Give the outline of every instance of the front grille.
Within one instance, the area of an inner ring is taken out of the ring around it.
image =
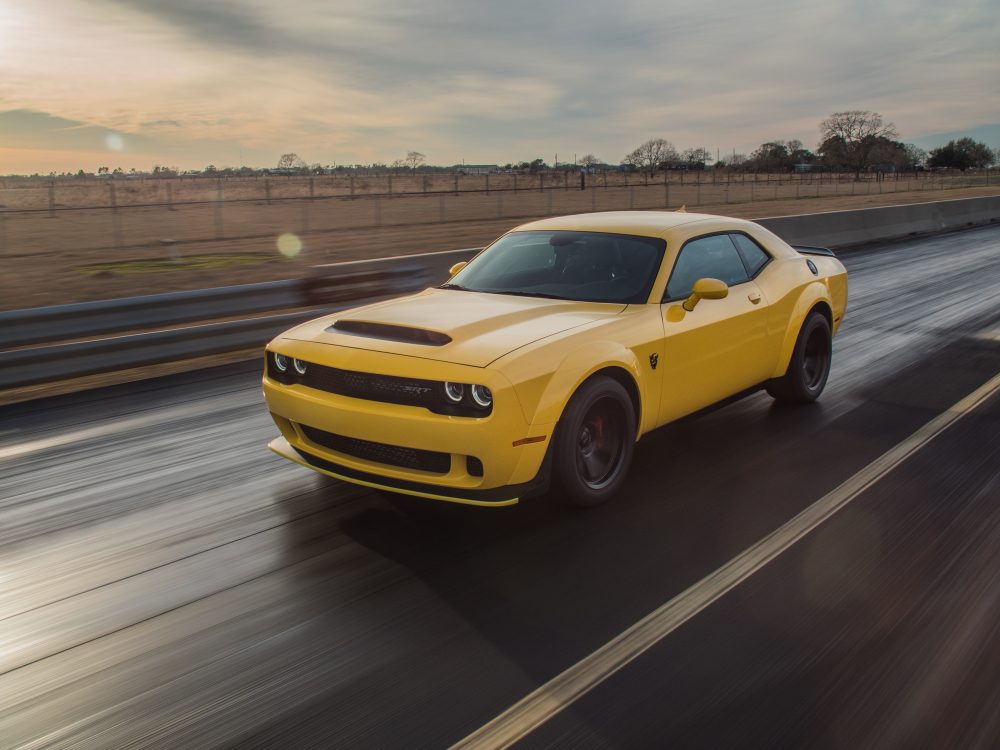
[[[398,404],[430,407],[440,401],[439,392],[441,387],[437,382],[429,380],[366,373],[339,369],[310,363],[307,373],[299,379],[302,385],[350,397]]]
[[[298,384],[327,392],[354,398],[396,404],[423,407],[435,413],[455,416],[486,417],[492,412],[492,404],[485,408],[476,404],[470,397],[471,388],[465,387],[466,397],[458,404],[445,399],[443,382],[432,380],[361,372],[330,367],[311,362],[305,362],[306,374],[296,374],[290,359],[285,373],[279,371],[274,361],[275,353],[269,352],[267,358],[267,373],[269,378],[286,385]]]
[[[362,459],[392,466],[441,474],[445,474],[450,470],[451,456],[447,453],[410,448],[342,436],[315,428],[300,424],[301,431],[312,442],[343,454]]]

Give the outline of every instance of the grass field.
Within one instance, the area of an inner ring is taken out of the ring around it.
[[[586,189],[580,190],[578,174],[561,186],[562,174],[551,175],[541,184],[531,175],[491,175],[488,193],[485,176],[463,176],[456,194],[453,176],[428,179],[426,186],[421,175],[395,178],[392,192],[361,193],[361,178],[355,179],[355,197],[342,193],[351,188],[344,177],[271,178],[267,194],[262,194],[264,179],[227,181],[220,187],[207,180],[88,180],[60,182],[53,186],[6,180],[0,185],[0,308],[9,309],[302,276],[315,263],[480,246],[520,222],[536,217],[592,211],[675,208],[685,203],[690,209],[751,218],[995,194],[1000,190],[988,176],[853,181],[806,175],[783,176],[737,175],[736,181],[708,172],[659,176],[645,185],[642,176],[630,175],[633,185],[620,184],[625,175],[611,174],[606,188],[601,175],[589,175]],[[365,190],[388,188],[387,175],[368,183]],[[114,187],[115,206],[106,200]]]

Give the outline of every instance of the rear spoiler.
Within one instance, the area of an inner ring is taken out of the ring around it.
[[[793,248],[801,254],[833,257],[837,257],[831,249],[822,247],[810,246],[804,246],[794,245]]]

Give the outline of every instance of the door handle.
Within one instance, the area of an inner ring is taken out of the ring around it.
[[[748,299],[751,303],[756,304],[760,303],[761,297],[760,293],[756,292],[752,292],[748,294]]]

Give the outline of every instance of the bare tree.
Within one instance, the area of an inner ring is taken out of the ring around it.
[[[689,165],[699,163],[703,165],[710,160],[711,155],[707,149],[703,148],[691,148],[685,150],[682,155],[682,160],[688,163]]]
[[[277,166],[280,169],[300,169],[306,167],[306,162],[295,153],[286,153],[281,156],[278,161]]]
[[[662,165],[677,161],[678,153],[673,144],[662,138],[655,138],[647,141],[636,148],[623,159],[623,163],[628,164],[644,171],[651,177]]]
[[[408,151],[406,157],[401,161],[412,170],[415,170],[425,162],[425,154],[415,151]]]
[[[924,149],[919,147],[914,144],[905,144],[904,149],[906,160],[906,168],[911,169],[915,169],[919,167],[923,167],[928,158],[928,152]]]
[[[587,154],[579,159],[579,165],[587,169],[595,167],[601,163],[601,160],[593,154]]]
[[[873,151],[882,141],[898,139],[898,133],[893,123],[884,121],[878,112],[853,110],[833,114],[820,123],[821,139],[818,149],[825,159],[847,166],[854,171],[856,180],[860,178],[860,173],[869,166]]]

